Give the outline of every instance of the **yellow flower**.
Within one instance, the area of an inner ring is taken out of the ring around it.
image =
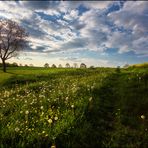
[[[141,115],[141,119],[143,119],[144,121],[145,117],[144,115],[143,115]]]
[[[90,103],[92,101],[92,97],[90,97],[89,99]]]
[[[26,112],[25,110],[25,114],[29,114],[29,113],[28,109]]]
[[[54,120],[58,120],[58,119],[57,115],[55,118],[54,116]]]
[[[74,108],[74,105],[71,105],[71,108]]]
[[[51,123],[53,122],[52,119],[48,119],[48,123],[52,124]]]

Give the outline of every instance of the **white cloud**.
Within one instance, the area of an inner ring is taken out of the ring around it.
[[[148,55],[148,46],[147,42],[148,38],[148,33],[147,29],[148,23],[148,16],[147,14],[148,2],[140,1],[133,2],[129,1],[125,2],[124,6],[120,8],[120,10],[109,13],[108,17],[105,14],[106,10],[115,2],[109,1],[95,1],[91,2],[87,1],[75,1],[49,2],[45,4],[41,2],[30,2],[24,1],[16,2],[6,1],[4,2],[0,1],[0,17],[12,19],[18,22],[26,28],[30,35],[29,40],[30,49],[29,47],[30,52],[45,53],[49,53],[65,51],[68,52],[80,50],[93,50],[104,53],[107,48],[117,48],[120,53],[131,51],[133,51],[137,54]],[[80,5],[88,8],[87,11],[80,13],[78,8]],[[110,23],[115,24],[111,27]],[[85,63],[88,60],[84,60]],[[111,30],[114,28],[116,30]]]
[[[78,18],[78,10],[71,10],[68,14],[64,15],[64,17],[63,18],[69,21],[72,21]]]
[[[83,1],[83,5],[89,8],[98,9],[105,9],[106,8],[114,2],[112,1]]]
[[[148,50],[147,42],[148,32],[147,28],[148,24],[148,14],[147,16],[148,8],[148,2],[146,1],[137,1],[133,2],[131,1],[127,1],[122,9],[120,10],[109,14],[109,17],[117,27],[122,27],[127,30],[129,30],[126,32],[120,33],[119,32],[113,33],[113,34],[110,38],[107,44],[113,47],[118,47],[120,53],[129,51],[131,50],[138,54],[147,54]],[[129,31],[132,33],[127,32]]]

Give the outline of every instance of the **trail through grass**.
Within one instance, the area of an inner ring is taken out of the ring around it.
[[[148,91],[148,71],[145,69],[130,69],[122,70],[117,72],[113,69],[107,69],[102,68],[98,69],[51,69],[51,74],[49,69],[44,71],[40,72],[41,69],[31,69],[23,73],[15,69],[11,69],[10,77],[5,78],[1,84],[0,93],[0,125],[1,129],[0,138],[1,140],[0,147],[20,147],[24,148],[35,147],[33,148],[49,147],[53,144],[57,146],[57,148],[75,148],[118,147],[148,147]]]

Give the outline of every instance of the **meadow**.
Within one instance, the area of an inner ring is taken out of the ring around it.
[[[85,69],[63,68],[55,68],[15,67],[9,67],[7,73],[3,73],[0,68],[0,147],[3,148],[48,148],[52,146],[58,148],[90,148],[107,147],[105,148],[115,147],[148,148],[148,67],[136,66],[124,69],[108,68],[89,68]]]

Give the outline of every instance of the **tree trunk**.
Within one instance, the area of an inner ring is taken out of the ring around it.
[[[4,72],[6,72],[6,66],[5,59],[2,59],[3,71]]]

